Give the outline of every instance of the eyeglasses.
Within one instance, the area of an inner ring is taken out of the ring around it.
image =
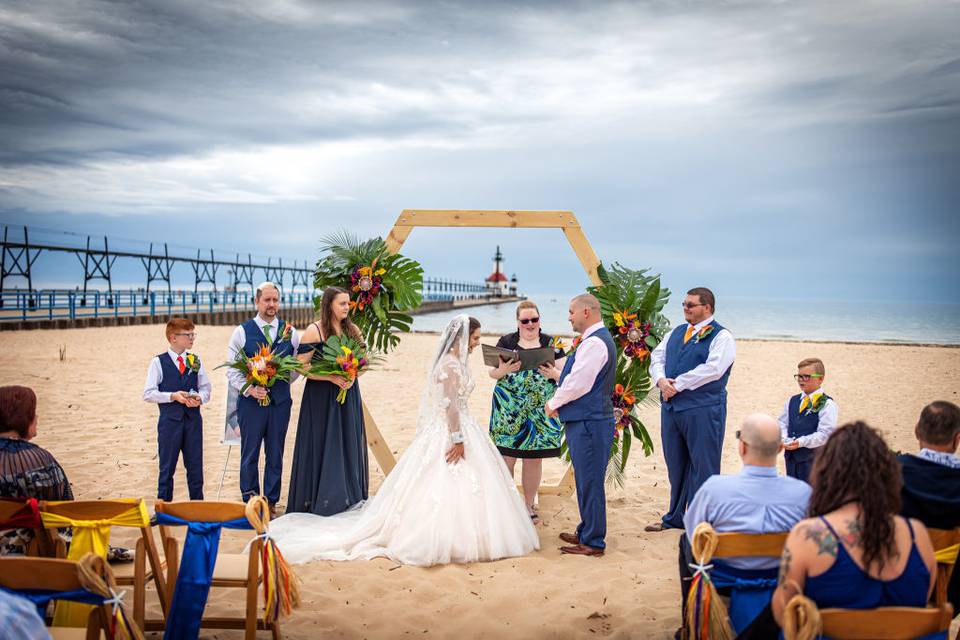
[[[823,377],[822,374],[794,374],[794,378],[798,381],[802,381],[804,382],[808,381],[812,378],[819,378]]]
[[[695,308],[699,306],[705,306],[705,304],[703,303],[696,303],[682,302],[681,307],[685,309],[691,309]]]
[[[523,325],[531,324],[535,324],[539,322],[540,318],[538,317],[535,317],[531,318],[519,319],[519,323]]]
[[[192,339],[196,338],[197,334],[196,332],[191,332],[187,333],[183,332],[178,332],[173,335],[179,336],[183,336]]]
[[[743,440],[741,440],[741,430],[736,430],[735,433],[735,438],[739,441],[743,442],[745,444],[749,445],[751,444]]]

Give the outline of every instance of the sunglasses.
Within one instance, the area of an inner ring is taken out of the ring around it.
[[[705,306],[705,304],[703,303],[694,303],[682,302],[681,307],[685,309],[692,309],[701,306]]]
[[[540,318],[538,317],[535,317],[531,318],[519,319],[519,323],[523,325],[531,324],[535,324],[539,322]]]

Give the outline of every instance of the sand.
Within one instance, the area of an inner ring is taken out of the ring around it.
[[[284,623],[283,634],[290,638],[326,637],[530,637],[565,638],[594,636],[670,639],[680,622],[676,551],[678,532],[645,533],[642,526],[657,519],[667,503],[669,489],[659,445],[659,411],[646,408],[641,414],[658,449],[646,459],[636,448],[627,467],[627,489],[609,491],[607,553],[602,559],[560,556],[556,534],[572,530],[578,520],[575,498],[545,498],[542,502],[541,551],[525,557],[488,563],[428,568],[402,567],[386,559],[344,563],[323,562],[297,567],[303,582],[304,605]],[[151,504],[156,490],[156,407],[140,400],[149,359],[166,348],[162,325],[111,328],[0,333],[0,384],[29,384],[39,395],[39,435],[34,442],[50,450],[65,468],[78,499],[144,496]],[[944,347],[741,341],[729,387],[728,419],[722,472],[735,472],[739,467],[733,432],[746,414],[757,411],[777,413],[794,389],[795,364],[804,357],[819,356],[827,365],[826,390],[839,402],[841,421],[863,419],[882,430],[893,449],[914,450],[913,426],[923,405],[938,398],[958,402],[960,350]],[[411,439],[426,366],[436,343],[435,335],[408,335],[383,366],[361,380],[364,398],[393,451],[399,455]],[[214,500],[228,448],[221,444],[227,385],[222,370],[212,373],[213,399],[203,410],[205,425],[205,493]],[[201,326],[195,348],[209,369],[225,360],[230,328]],[[477,384],[469,407],[481,424],[489,420],[492,383],[477,353],[471,363]],[[287,444],[281,507],[286,499],[301,390],[297,384]],[[238,499],[239,448],[233,448],[227,467],[222,499]],[[225,614],[238,610],[240,591],[214,590],[208,610]],[[225,531],[223,548],[238,551],[249,535]],[[555,483],[564,471],[558,460],[545,463],[545,482]],[[187,499],[182,467],[176,475],[175,499]],[[202,638],[238,638],[239,632],[203,631]],[[383,475],[371,457],[371,488],[376,490]],[[121,544],[131,540],[117,529],[113,539]],[[62,345],[67,351],[63,362],[57,353]]]

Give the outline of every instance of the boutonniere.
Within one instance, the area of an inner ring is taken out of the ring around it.
[[[573,339],[570,349],[564,355],[568,356],[572,355],[578,348],[582,341],[582,336],[578,336]]]
[[[695,343],[699,343],[703,339],[710,335],[713,331],[713,325],[706,325],[696,334]]]
[[[799,411],[802,415],[808,415],[811,413],[818,413],[825,407],[828,398],[822,393],[815,393],[814,395],[803,398]]]
[[[275,342],[279,343],[291,339],[292,333],[292,328],[290,324],[285,324],[284,329],[279,338]]]
[[[199,358],[192,353],[188,353],[186,357],[186,367],[190,372],[195,373],[199,373],[200,368],[201,364]]]

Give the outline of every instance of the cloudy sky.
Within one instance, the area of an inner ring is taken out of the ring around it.
[[[956,289],[960,260],[960,1],[810,2],[695,1],[498,3],[494,2],[299,2],[295,0],[114,1],[6,0],[0,7],[0,222],[150,241],[313,260],[321,236],[344,227],[362,236],[384,235],[403,208],[560,209],[575,211],[602,260],[659,270],[673,289],[707,284],[724,296],[938,301]],[[584,276],[559,231],[469,232],[417,230],[403,249],[435,275],[477,279],[488,271],[495,244],[502,244],[510,271],[531,291],[566,292],[582,287]],[[79,278],[78,264],[44,258],[48,277]]]

